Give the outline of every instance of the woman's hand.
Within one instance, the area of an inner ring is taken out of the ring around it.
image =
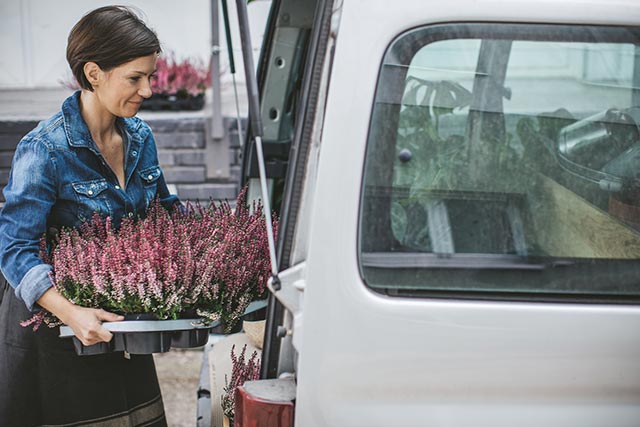
[[[112,333],[102,326],[102,321],[107,321],[111,322],[123,320],[123,316],[121,316],[99,309],[86,308],[78,306],[73,306],[75,309],[67,316],[67,320],[63,322],[68,325],[73,330],[76,337],[86,346],[95,344],[99,342],[109,342],[113,337]]]
[[[50,288],[37,301],[39,305],[52,313],[72,329],[76,337],[85,345],[91,345],[101,342],[109,342],[113,337],[112,333],[102,326],[102,321],[121,321],[125,317],[99,309],[94,309],[77,306],[73,304],[57,292],[54,288]]]

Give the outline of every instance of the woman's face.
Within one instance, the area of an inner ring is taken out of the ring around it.
[[[122,117],[133,117],[138,111],[143,100],[150,97],[152,93],[150,83],[156,68],[157,55],[154,54],[138,58],[114,68],[106,72],[102,72],[102,77],[99,84],[94,86],[94,92],[97,97],[104,108],[115,116]]]

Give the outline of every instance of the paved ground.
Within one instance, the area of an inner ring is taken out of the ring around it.
[[[173,349],[167,353],[155,354],[154,358],[164,402],[165,410],[169,427],[196,427],[197,392],[203,353],[202,349],[192,350]]]

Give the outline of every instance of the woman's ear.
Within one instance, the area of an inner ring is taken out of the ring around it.
[[[101,80],[103,72],[99,66],[94,62],[86,62],[83,68],[84,73],[87,80],[94,88],[98,86]]]

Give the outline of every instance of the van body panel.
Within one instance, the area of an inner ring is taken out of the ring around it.
[[[293,332],[297,350],[297,390],[295,426],[314,426],[637,426],[640,419],[640,313],[638,305],[561,303],[393,297],[374,292],[365,285],[358,264],[358,230],[365,153],[378,75],[387,48],[398,35],[418,26],[451,22],[517,22],[610,25],[636,25],[640,20],[640,3],[633,1],[598,2],[590,1],[465,1],[447,2],[423,1],[343,1],[333,9],[340,17],[318,156],[309,158],[315,175],[313,194],[304,206],[305,227],[296,231],[307,244],[304,280],[297,321],[304,324],[304,333],[298,340]]]

